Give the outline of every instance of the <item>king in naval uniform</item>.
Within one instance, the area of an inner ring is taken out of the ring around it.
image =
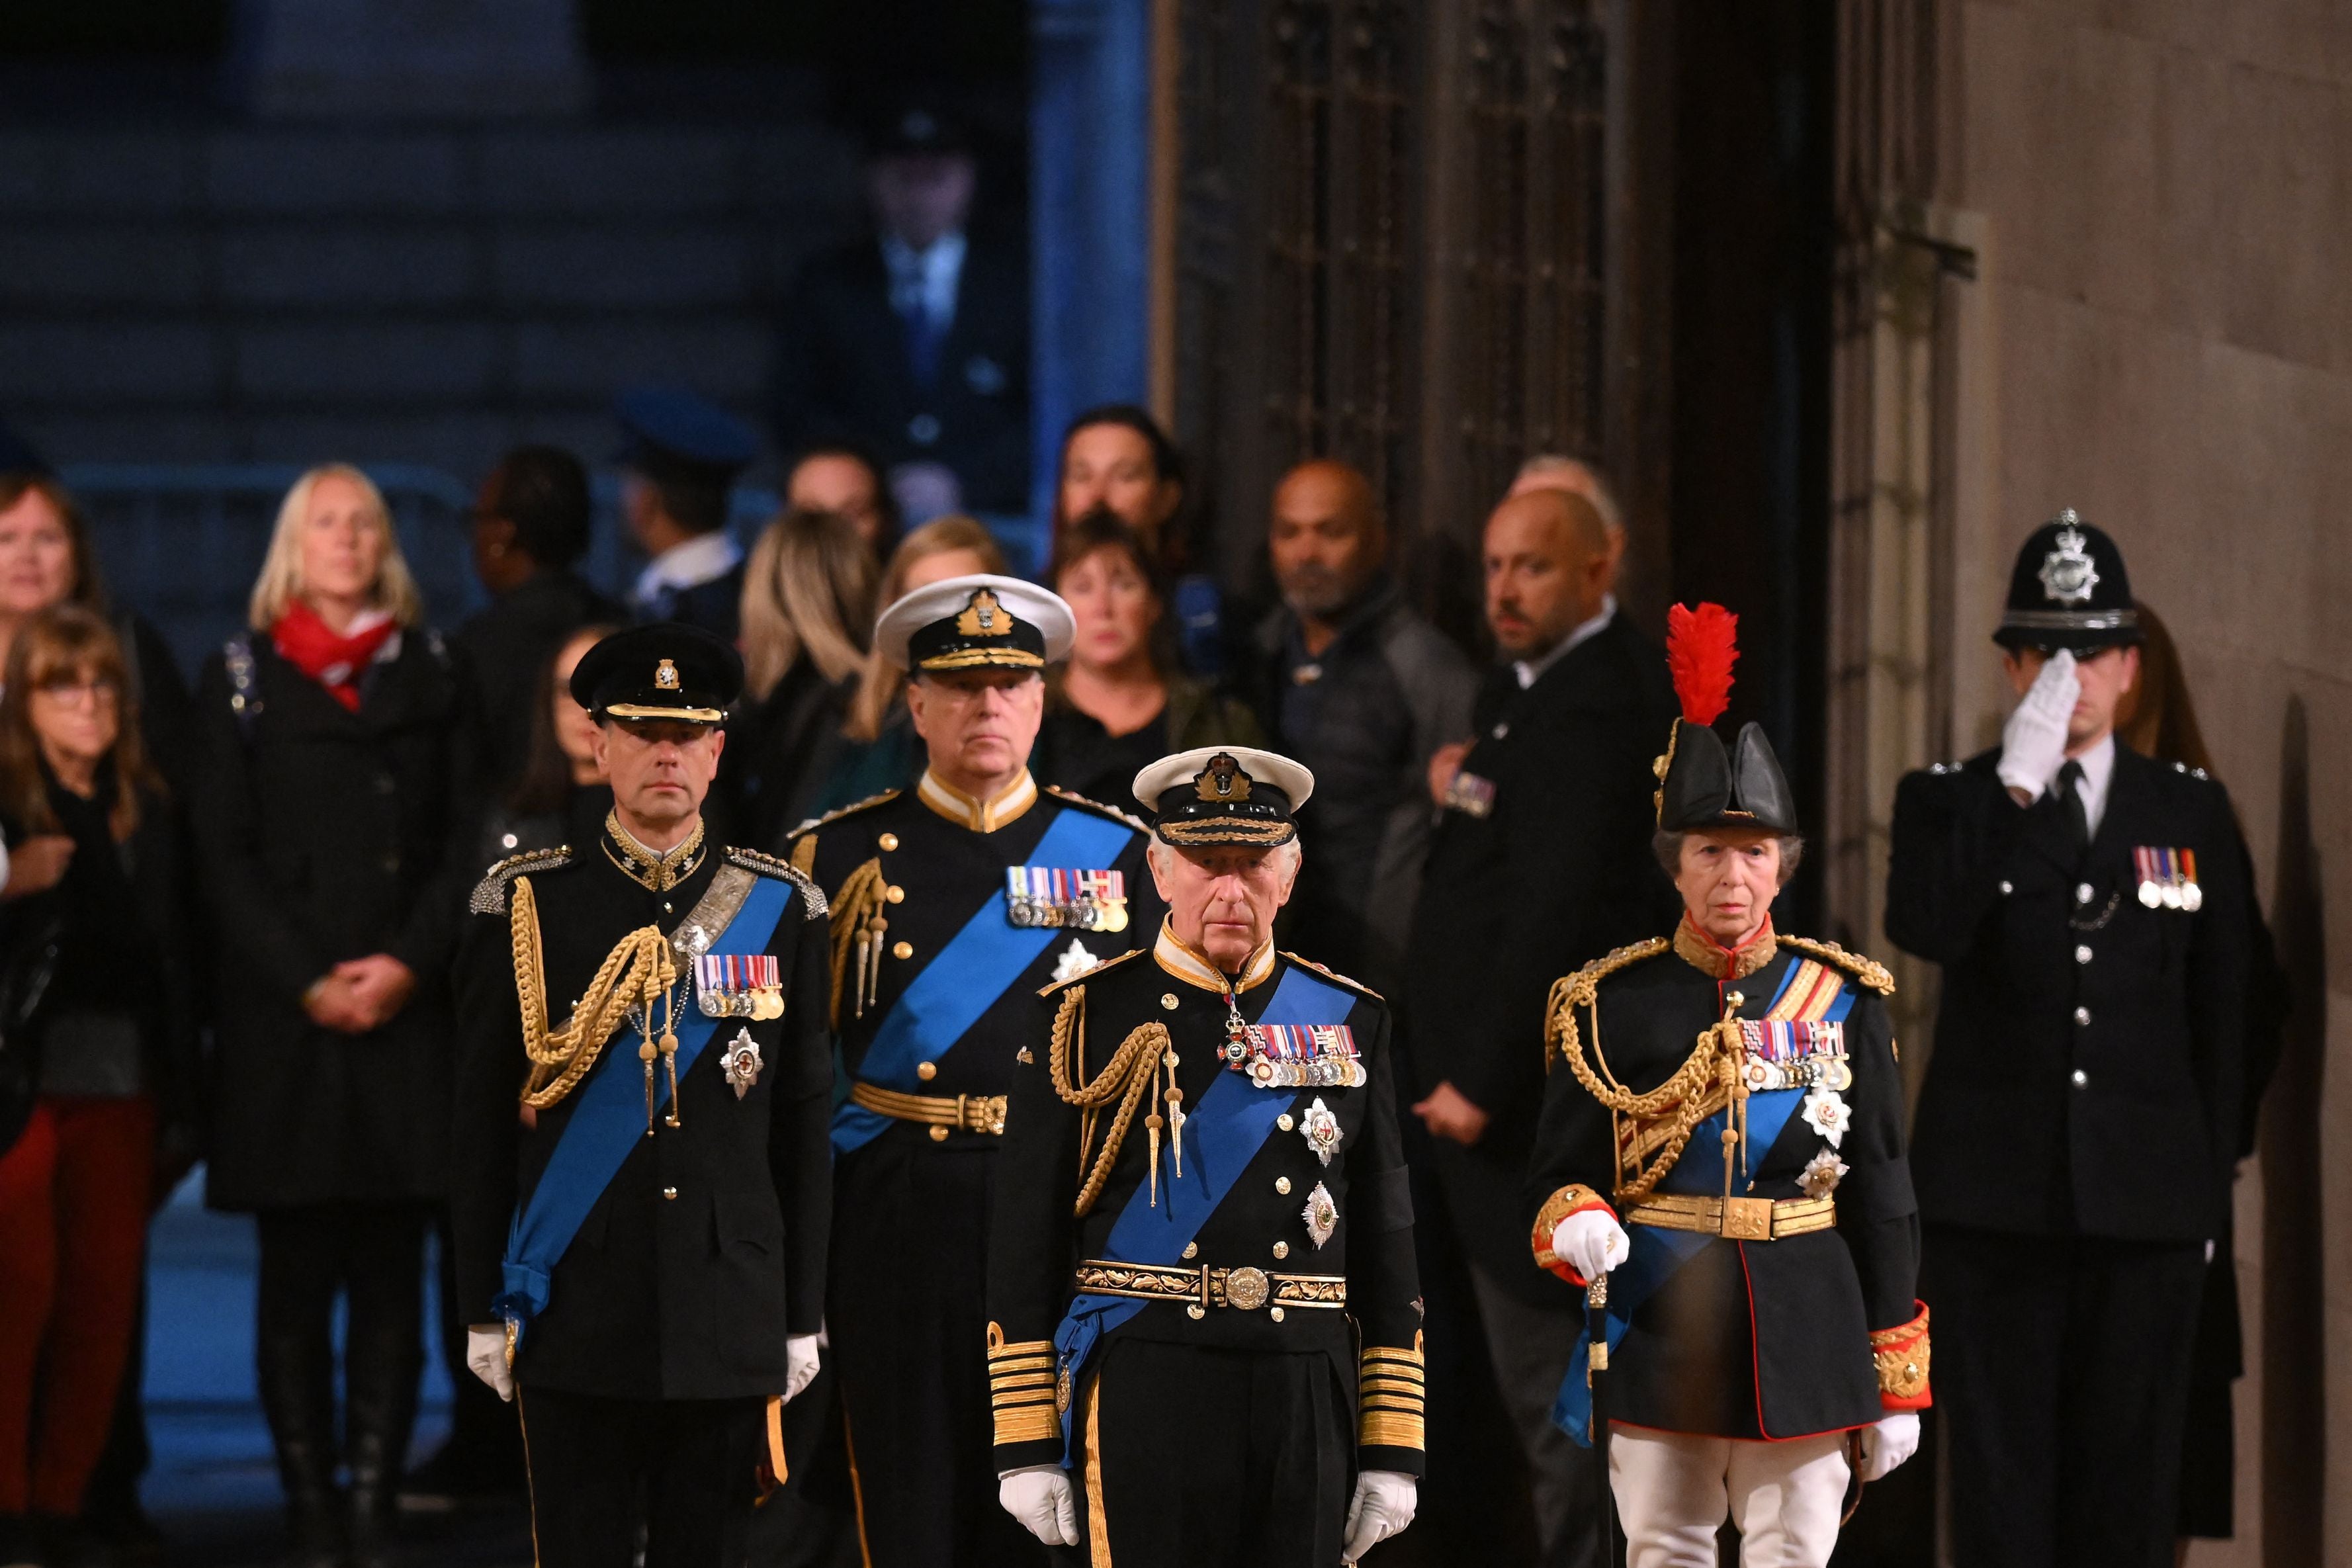
[[[1874,1480],[1913,1452],[1928,1392],[1927,1310],[1914,1299],[1919,1230],[1903,1146],[1903,1095],[1884,996],[1893,986],[1884,967],[1830,945],[1779,934],[1769,912],[1803,844],[1787,785],[1760,727],[1748,723],[1728,752],[1710,726],[1728,700],[1735,622],[1719,605],[1671,610],[1668,659],[1683,710],[1659,765],[1656,850],[1685,902],[1676,931],[1599,959],[1554,988],[1546,1049],[1553,1057],[1528,1194],[1535,1263],[1592,1292],[1606,1353],[1589,1337],[1573,1359],[1554,1416],[1579,1441],[1590,1441],[1599,1402],[1613,1494],[1633,1568],[1711,1568],[1726,1510],[1743,1534],[1743,1562],[1820,1567],[1832,1552],[1853,1472]]]
[[[1035,785],[1025,765],[1042,717],[1044,667],[1066,656],[1074,632],[1069,607],[1050,592],[1013,578],[972,574],[919,587],[883,610],[875,631],[877,649],[911,672],[907,703],[929,763],[916,790],[871,799],[802,828],[790,857],[832,895],[831,1015],[851,1083],[833,1124],[836,1198],[830,1325],[867,1560],[881,1568],[1038,1563],[1039,1548],[995,1506],[986,1373],[981,1352],[990,1188],[1037,987],[1127,951],[1153,928],[1141,824],[1108,807]]]
[[[699,818],[743,673],[734,648],[704,631],[670,623],[620,632],[590,648],[571,678],[571,695],[592,713],[614,804],[596,841],[514,857],[492,868],[475,890],[458,961],[459,1031],[452,1201],[457,1285],[473,1371],[520,1408],[526,1440],[537,1561],[547,1568],[625,1568],[645,1540],[645,1562],[689,1568],[740,1563],[758,1476],[782,1479],[779,1405],[806,1385],[818,1365],[830,1198],[825,1129],[831,1075],[825,1014],[826,902],[805,877],[774,858],[710,842]]]
[[[1134,793],[1157,814],[1150,871],[1170,909],[1151,947],[1047,987],[1015,1070],[994,1215],[986,1341],[1003,1507],[1050,1545],[1082,1545],[1093,1564],[1336,1567],[1410,1522],[1423,1466],[1423,1352],[1408,1183],[1395,1121],[1390,1014],[1372,992],[1272,945],[1272,920],[1292,889],[1302,859],[1293,815],[1313,787],[1308,770],[1282,756],[1239,747],[1184,752],[1141,771]]]

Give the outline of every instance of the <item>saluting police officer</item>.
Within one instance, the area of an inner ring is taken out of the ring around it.
[[[452,1208],[470,1365],[504,1397],[518,1399],[526,1439],[538,1562],[547,1568],[628,1568],[643,1526],[647,1565],[707,1568],[740,1563],[759,1472],[782,1479],[777,1409],[817,1370],[830,1201],[825,901],[805,877],[780,860],[710,842],[700,816],[743,673],[732,647],[701,630],[669,623],[614,634],[587,651],[569,688],[597,721],[596,750],[614,799],[597,841],[514,857],[493,867],[476,889],[459,962],[460,1038]]]
[[[837,1169],[830,1325],[868,1562],[886,1568],[1037,1562],[1038,1548],[997,1508],[982,1345],[989,1194],[1018,1053],[1028,1047],[1035,989],[1131,948],[1149,930],[1140,824],[1106,806],[1035,785],[1026,763],[1043,715],[1044,667],[1066,656],[1074,634],[1070,609],[1055,595],[1014,578],[969,574],[920,587],[886,608],[876,625],[877,650],[912,673],[906,700],[929,763],[915,791],[887,794],[819,820],[795,836],[791,858],[832,893],[832,1016],[852,1084],[832,1126]]]
[[[1293,816],[1312,792],[1312,774],[1287,757],[1240,747],[1184,752],[1139,773],[1134,794],[1157,813],[1150,868],[1169,910],[1151,947],[1048,987],[1015,1071],[994,1214],[987,1341],[1003,1505],[1050,1545],[1087,1545],[1093,1563],[1336,1568],[1411,1521],[1423,1465],[1423,1353],[1408,1182],[1396,1126],[1389,1012],[1372,992],[1272,945],[1273,918],[1292,891],[1303,857]]]
[[[1895,943],[1945,967],[1934,1050],[1918,1103],[1913,1161],[1941,1343],[1956,1562],[1964,1565],[2155,1564],[2172,1561],[2181,1432],[2206,1247],[2223,1231],[2237,1133],[2250,936],[2243,863],[2226,792],[2200,771],[2151,762],[2116,742],[2116,702],[2137,681],[2140,632],[2123,558],[2111,538],[2069,510],[2034,532],[2018,556],[1997,642],[2020,700],[1997,750],[1907,775],[1896,794],[1885,929]]]

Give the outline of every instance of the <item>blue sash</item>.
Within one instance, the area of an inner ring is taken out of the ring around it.
[[[856,1069],[857,1079],[897,1092],[920,1093],[918,1063],[940,1060],[1024,973],[1034,959],[1059,933],[1056,929],[1013,926],[1001,880],[980,909],[906,987],[878,1026]],[[1032,863],[1090,868],[1108,867],[1129,845],[1134,831],[1124,824],[1078,809],[1064,806],[1027,858]],[[835,1110],[830,1136],[836,1157],[856,1151],[894,1124],[892,1119],[845,1100]]]
[[[1160,1181],[1157,1205],[1137,1209],[1131,1196],[1110,1230],[1102,1256],[1106,1260],[1173,1268],[1274,1129],[1276,1119],[1293,1104],[1299,1091],[1294,1089],[1260,1089],[1241,1073],[1222,1069],[1185,1121],[1185,1159],[1181,1176]],[[1150,1303],[1132,1298],[1078,1294],[1054,1335],[1065,1384],[1071,1388],[1099,1340]],[[1349,992],[1295,964],[1289,967],[1256,1023],[1278,1025],[1328,1024],[1344,1018],[1356,1003]],[[1066,1467],[1070,1412],[1063,1412]]]
[[[1611,1273],[1605,1333],[1612,1352],[1624,1337],[1633,1312],[1679,1268],[1719,1237],[1628,1224],[1629,1259]],[[1728,1110],[1704,1120],[1694,1131],[1676,1166],[1657,1184],[1659,1192],[1712,1196],[1724,1193],[1725,1158],[1721,1142]],[[1588,1381],[1589,1335],[1580,1331],[1551,1414],[1552,1422],[1580,1446],[1591,1447],[1591,1391]],[[1754,1161],[1765,1159],[1808,1091],[1793,1089],[1753,1093],[1748,1098],[1748,1144]],[[1855,989],[1845,984],[1823,1016],[1829,1021],[1842,1021],[1853,1005]],[[1774,1005],[1804,965],[1801,961],[1790,963],[1773,997]]]
[[[502,1268],[503,1291],[493,1305],[520,1330],[548,1305],[552,1271],[587,1216],[646,1132],[643,1082],[636,1051],[613,1048],[624,1036],[618,1032],[575,1095],[572,1113],[528,1202],[520,1205],[512,1222]],[[759,876],[720,937],[706,952],[716,954],[748,954],[764,952],[796,889],[787,881]],[[682,1082],[719,1023],[692,1005],[693,983],[690,973],[681,978],[689,1000],[674,1021],[677,1076]],[[656,1108],[666,1102],[669,1089],[664,1074],[656,1079]]]

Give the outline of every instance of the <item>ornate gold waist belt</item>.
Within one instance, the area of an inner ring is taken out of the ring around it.
[[[1141,1266],[1088,1259],[1078,1264],[1073,1280],[1079,1292],[1189,1303],[1192,1316],[1201,1317],[1210,1306],[1248,1311],[1269,1306],[1277,1321],[1286,1309],[1345,1309],[1347,1295],[1345,1277],[1273,1273],[1252,1267],[1179,1268]]]
[[[860,1080],[853,1083],[849,1098],[856,1104],[887,1117],[931,1126],[934,1141],[944,1141],[950,1130],[961,1130],[992,1135],[1003,1134],[1007,1096],[976,1096],[932,1097],[896,1092]]]
[[[1702,1197],[1678,1194],[1654,1194],[1633,1208],[1627,1216],[1631,1223],[1745,1241],[1765,1241],[1832,1228],[1836,1223],[1834,1197],[1784,1199]]]

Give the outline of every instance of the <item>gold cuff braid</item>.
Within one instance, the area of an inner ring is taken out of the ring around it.
[[[1921,1302],[1917,1317],[1903,1324],[1871,1332],[1870,1340],[1880,1391],[1890,1405],[1917,1407],[1927,1405],[1929,1394],[1931,1358],[1928,1309]]]
[[[995,1445],[1004,1445],[1059,1438],[1061,1404],[1052,1341],[1006,1342],[1000,1325],[992,1321],[988,1324],[987,1337]]]
[[[1417,1331],[1412,1349],[1368,1344],[1362,1351],[1360,1362],[1359,1444],[1420,1449],[1424,1447],[1425,1369],[1422,1334]]]

